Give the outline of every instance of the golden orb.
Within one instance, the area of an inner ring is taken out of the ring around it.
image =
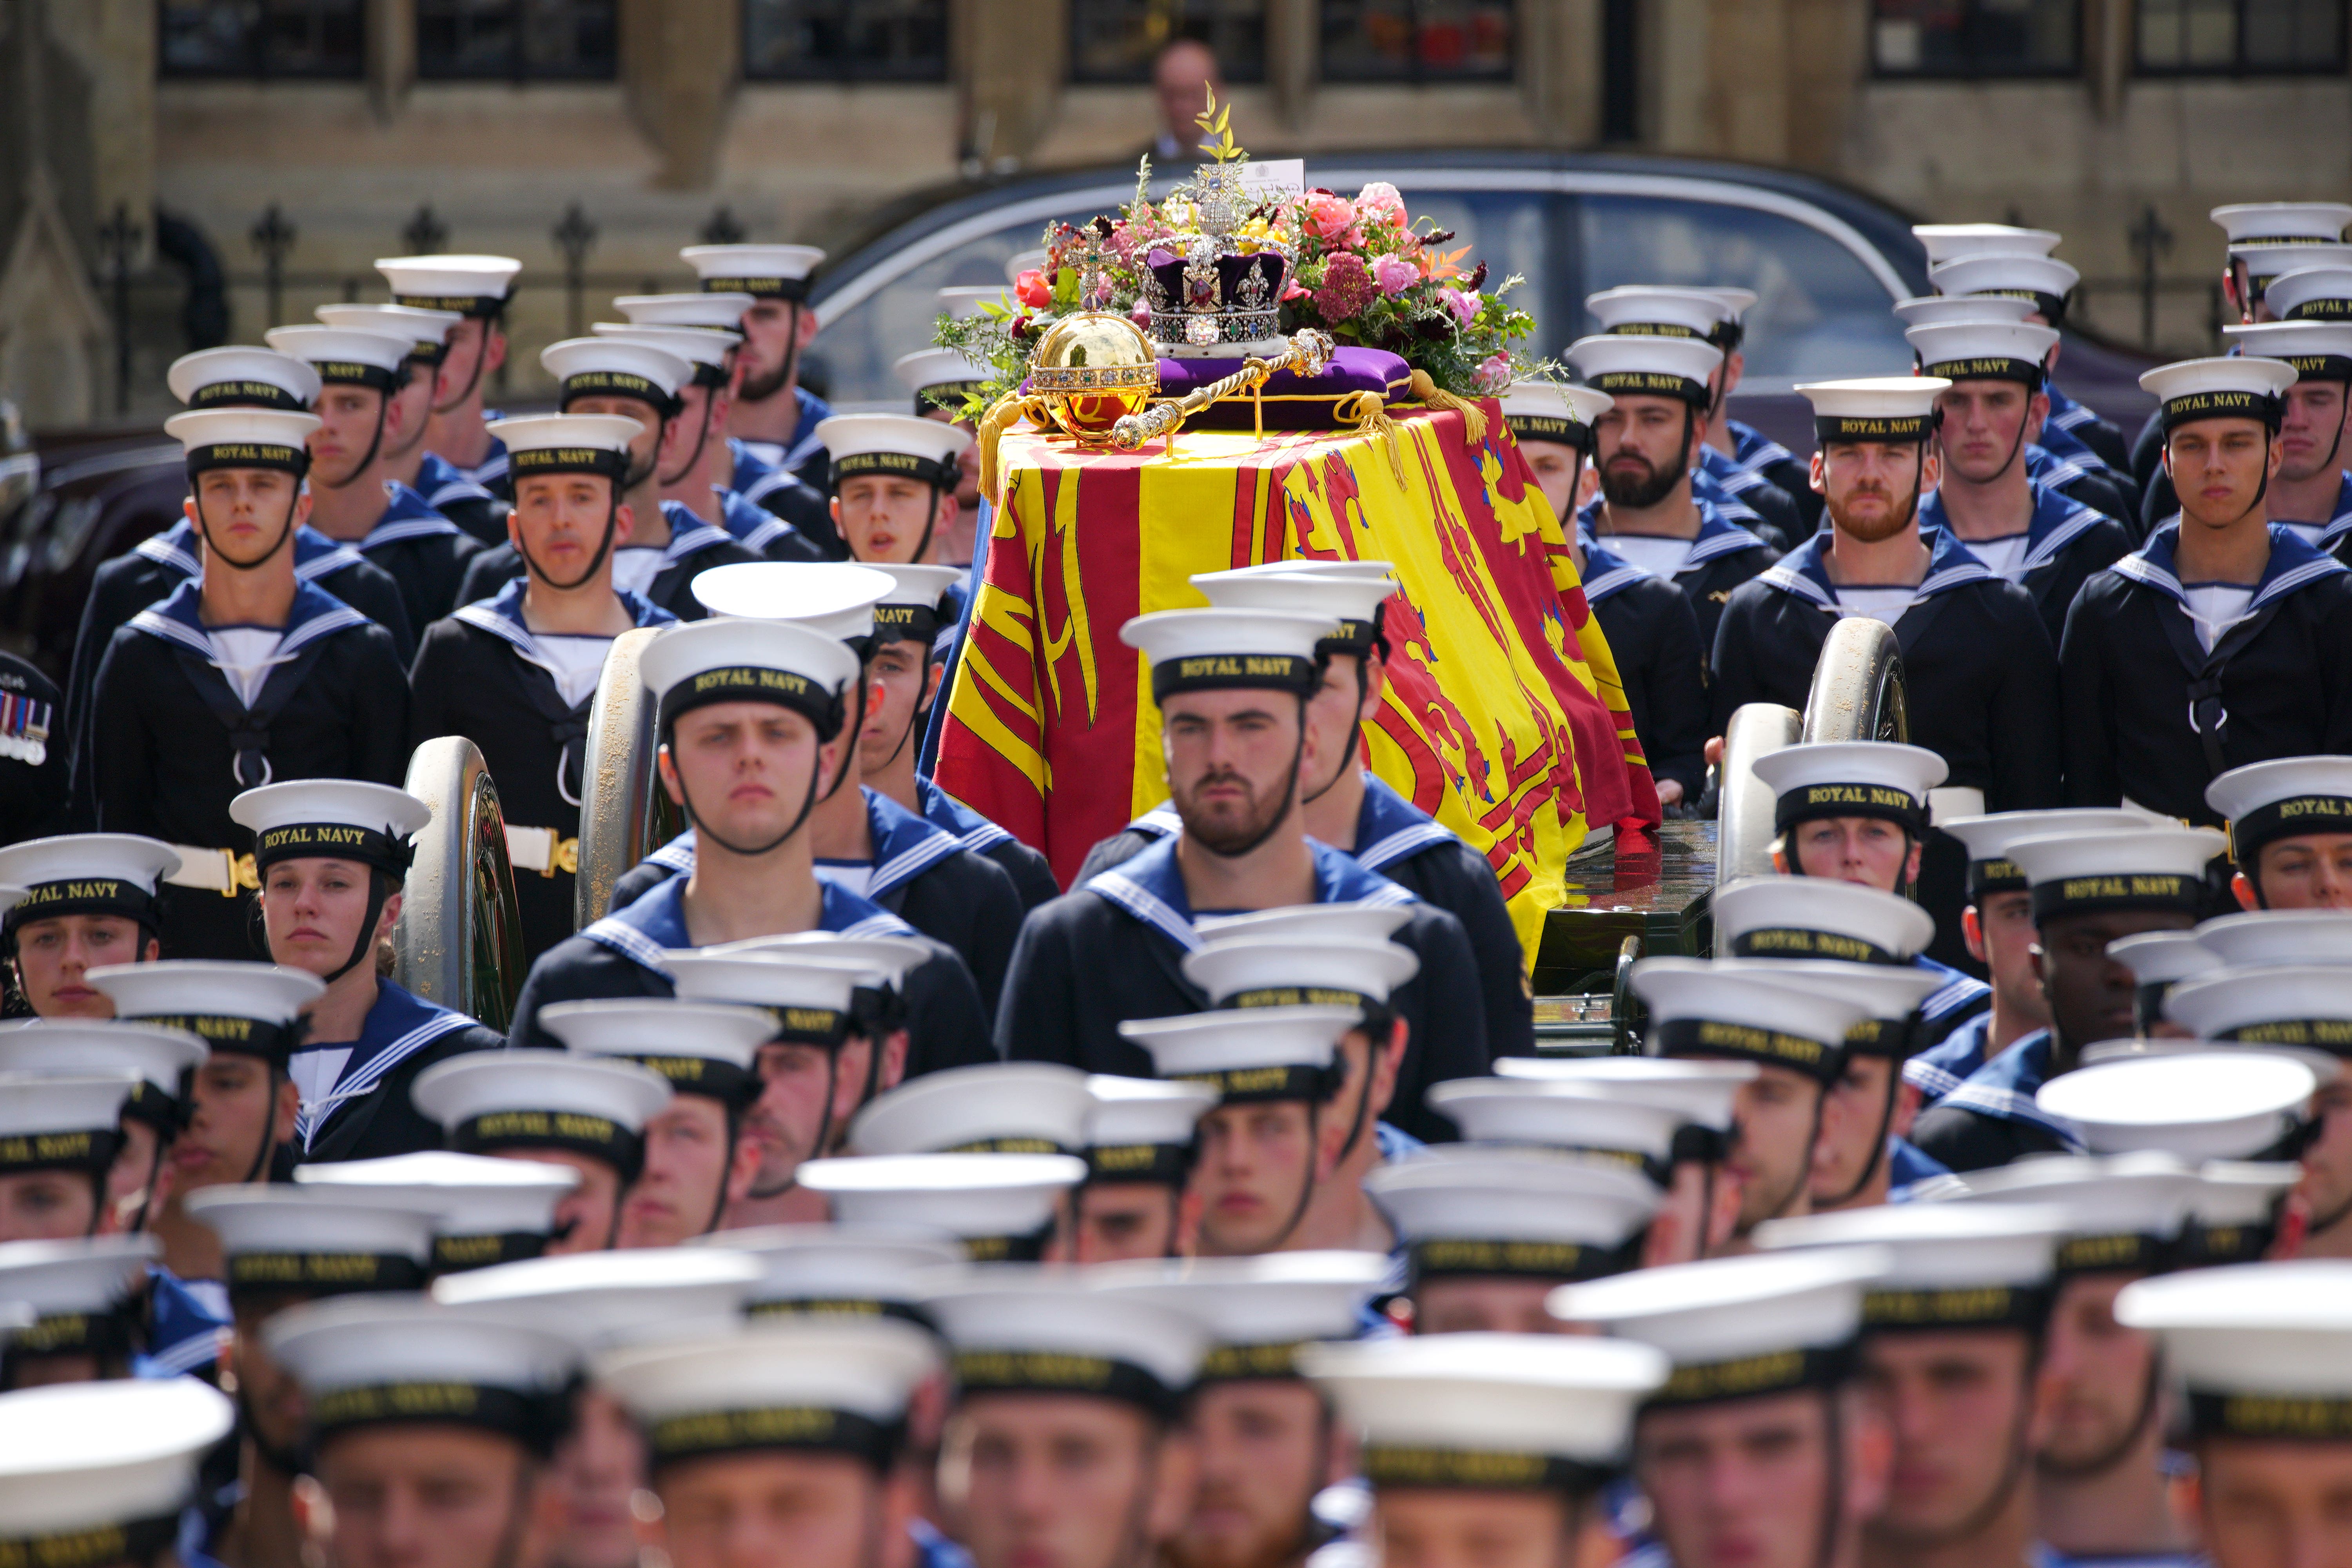
[[[1092,445],[1107,442],[1118,419],[1142,411],[1160,388],[1156,352],[1147,335],[1126,316],[1088,310],[1065,317],[1047,328],[1032,354],[1027,390],[1045,400],[1057,426],[1076,438]]]

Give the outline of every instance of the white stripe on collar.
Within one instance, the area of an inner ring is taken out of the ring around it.
[[[773,492],[796,487],[807,489],[806,483],[789,468],[782,467],[771,467],[749,488],[740,492],[747,500],[756,502]]]
[[[1782,563],[1776,563],[1759,574],[1760,579],[1781,590],[1810,600],[1822,608],[1834,610],[1839,606],[1833,597],[1809,576]]]
[[[1920,1089],[1924,1093],[1939,1100],[1960,1087],[1965,1079],[1922,1058],[1915,1057],[1906,1062],[1903,1070],[1904,1081]]]
[[[457,1013],[443,1013],[430,1018],[387,1046],[348,1079],[338,1083],[330,1094],[298,1111],[296,1133],[306,1152],[311,1148],[319,1130],[341,1105],[372,1091],[390,1070],[433,1041],[473,1026],[477,1021]]]
[[[1699,565],[1717,557],[1752,549],[1768,548],[1760,536],[1736,525],[1727,525],[1725,531],[1708,538],[1695,540],[1676,575],[1691,572]]]
[[[872,868],[866,896],[869,900],[898,889],[947,858],[964,852],[960,840],[953,835],[927,823],[932,831],[894,858]]]
[[[1962,973],[1928,995],[1917,1007],[1923,1018],[1937,1018],[1978,996],[1989,994],[1990,988],[1984,983]]]
[[[675,975],[667,966],[663,948],[636,928],[608,915],[582,929],[579,935],[606,947],[642,967],[674,983]]]
[[[475,480],[465,478],[461,474],[440,486],[425,498],[428,505],[436,510],[446,501],[462,500],[491,500],[496,499],[488,489]]]
[[[1636,582],[1653,575],[1647,570],[1633,563],[1628,563],[1604,573],[1600,576],[1587,580],[1583,585],[1588,604],[1597,604]]]
[[[664,550],[663,563],[666,569],[688,556],[717,545],[733,542],[733,536],[715,525],[700,521],[698,517],[696,526],[682,531],[674,531],[669,543]]]
[[[860,938],[915,934],[913,928],[902,920],[886,911],[877,911],[875,915],[867,917],[850,925],[836,934],[845,938]]]
[[[2030,548],[2021,563],[2021,571],[2032,571],[2048,563],[2077,538],[2096,526],[2104,515],[2077,501],[2076,510],[2057,525],[2038,543]]]
[[[1136,919],[1157,929],[1188,952],[1199,950],[1202,944],[1192,926],[1161,899],[1116,868],[1097,875],[1084,888],[1120,907]]]
[[[457,525],[443,518],[433,516],[403,519],[376,525],[363,540],[356,542],[355,548],[363,552],[392,543],[411,540],[446,535],[463,535]]]
[[[173,567],[189,576],[197,576],[201,570],[201,563],[196,554],[168,542],[165,533],[158,533],[142,540],[133,547],[133,552],[152,561]]]
[[[1438,823],[1431,821],[1414,824],[1391,834],[1355,855],[1354,858],[1368,870],[1378,870],[1433,846],[1457,841],[1457,836]]]

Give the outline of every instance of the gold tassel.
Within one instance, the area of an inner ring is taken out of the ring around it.
[[[1384,400],[1380,393],[1365,389],[1348,395],[1335,405],[1334,416],[1339,423],[1349,428],[1383,437],[1391,465],[1400,487],[1407,481],[1401,450],[1402,435],[1394,421],[1386,414]]]
[[[976,429],[976,439],[980,455],[979,486],[981,494],[994,506],[1001,506],[1003,499],[999,489],[998,447],[1003,434],[1024,417],[1032,400],[1016,389],[1003,395],[985,412]]]
[[[1411,391],[1412,398],[1432,408],[1458,411],[1463,416],[1465,438],[1473,446],[1484,443],[1487,419],[1476,403],[1440,389],[1424,370],[1413,369],[1411,377]]]

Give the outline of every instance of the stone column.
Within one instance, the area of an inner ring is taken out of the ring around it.
[[[621,77],[635,118],[662,157],[658,183],[667,189],[702,189],[709,187],[740,67],[740,0],[622,0],[619,10],[619,54]]]
[[[1014,172],[1025,162],[1055,120],[1066,75],[1070,21],[1068,0],[960,0],[955,16],[955,77],[962,97],[961,140],[964,156],[987,172]]]
[[[1600,0],[1520,0],[1516,18],[1519,33],[1519,82],[1531,117],[1548,145],[1581,146],[1598,142],[1601,130],[1601,9]]]

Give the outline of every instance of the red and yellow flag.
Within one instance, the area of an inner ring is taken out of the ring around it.
[[[1370,766],[1491,861],[1530,954],[1546,910],[1563,901],[1562,867],[1591,825],[1653,826],[1660,813],[1611,654],[1586,602],[1559,523],[1491,402],[1482,441],[1467,441],[1461,412],[1397,412],[1391,432],[1181,433],[1171,445],[1129,455],[1084,449],[1064,437],[1023,431],[1003,438],[1005,489],[941,740],[936,775],[940,785],[1045,853],[1066,885],[1092,845],[1167,797],[1159,723],[1147,667],[1117,636],[1126,620],[1150,611],[1205,604],[1190,574],[1291,557],[1391,561],[1401,588],[1385,613],[1391,649],[1386,700],[1366,731]]]

